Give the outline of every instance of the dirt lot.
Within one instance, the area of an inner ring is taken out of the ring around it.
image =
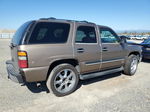
[[[28,84],[28,88],[27,86],[20,85],[11,81],[7,79],[7,75],[5,65],[6,60],[10,59],[10,53],[9,49],[8,44],[10,40],[6,39],[0,39],[0,112],[62,112],[60,111],[69,112],[150,112],[150,71],[149,73],[150,65],[150,61],[142,62],[139,65],[137,73],[132,77],[121,74],[110,74],[109,76],[105,76],[94,79],[83,81],[81,81],[77,90],[72,94],[68,96],[62,97],[56,97],[50,93],[46,93],[47,88],[43,85],[38,87],[33,84]]]

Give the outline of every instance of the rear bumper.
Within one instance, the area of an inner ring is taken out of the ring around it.
[[[11,60],[7,60],[9,61],[6,61],[7,70],[8,74],[8,78],[15,82],[19,83],[30,82],[37,82],[44,81],[46,80],[49,67],[50,66],[38,67],[32,68],[16,69]]]
[[[9,61],[6,61],[6,65],[8,74],[8,78],[17,83],[24,83],[23,76],[21,75],[21,71],[17,70],[14,66],[11,60],[7,60]]]

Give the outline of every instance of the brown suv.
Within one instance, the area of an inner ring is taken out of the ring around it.
[[[7,66],[8,76],[11,79],[16,82],[22,83],[27,82],[37,82],[46,81],[48,89],[58,96],[63,96],[72,93],[76,89],[79,79],[83,80],[86,79],[108,74],[122,71],[128,75],[134,75],[136,71],[138,63],[141,58],[141,49],[137,46],[133,45],[129,45],[110,28],[105,26],[98,25],[86,21],[82,21],[64,20],[52,18],[43,18],[43,19],[31,21],[27,22],[20,27],[15,34],[10,44],[12,59],[6,62]]]

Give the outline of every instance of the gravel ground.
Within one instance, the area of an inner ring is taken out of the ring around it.
[[[47,89],[44,84],[38,87],[34,84],[28,84],[28,86],[20,85],[11,81],[7,79],[7,75],[5,65],[6,60],[10,59],[10,51],[8,46],[10,39],[0,39],[0,112],[42,112],[63,112],[61,111],[70,112],[150,112],[150,71],[149,73],[150,65],[150,61],[140,63],[136,75],[132,76],[132,77],[121,74],[112,74],[105,76],[89,80],[81,81],[78,88],[75,92],[70,95],[63,97],[57,97],[51,94],[46,92]]]

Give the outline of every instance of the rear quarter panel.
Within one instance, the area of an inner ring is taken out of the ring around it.
[[[30,45],[22,45],[20,46],[20,50],[25,51],[27,52],[28,58],[28,64],[29,68],[37,67],[50,66],[50,65],[54,60],[70,58],[73,58],[73,49],[71,45],[66,43],[67,44],[46,44]]]

